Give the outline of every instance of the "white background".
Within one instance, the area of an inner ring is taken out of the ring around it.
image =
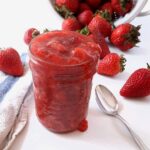
[[[25,129],[18,137],[11,149],[12,150],[57,150],[77,150],[75,149],[82,150],[84,149],[89,150],[93,149],[94,150],[110,150],[114,149],[115,150],[119,149],[124,150],[133,150],[137,148],[128,133],[126,129],[120,124],[118,120],[105,115],[100,112],[95,102],[94,89],[93,89],[90,103],[89,116],[88,114],[89,127],[88,131],[84,133],[81,133],[77,131],[72,133],[60,135],[52,133],[46,130],[38,121],[35,115],[34,108],[33,96],[31,96],[30,113],[30,117],[28,126]],[[93,87],[98,84],[103,84],[107,86],[115,95],[119,101],[121,106],[121,114],[124,118],[128,120],[133,129],[137,132],[145,142],[150,148],[150,97],[143,98],[138,101],[135,100],[125,99],[119,95],[119,91],[125,81],[133,71],[137,69],[142,67],[146,67],[146,63],[149,62],[150,64],[150,16],[148,17],[140,18],[136,18],[132,23],[136,25],[140,24],[142,25],[141,34],[141,42],[136,49],[134,48],[124,54],[128,61],[127,62],[126,70],[122,73],[113,78],[105,77],[97,75],[94,76]],[[52,8],[47,0],[0,0],[0,47],[13,47],[17,49],[20,53],[23,51],[28,52],[28,47],[24,44],[23,39],[24,31],[30,27],[34,27],[41,30],[41,32],[44,28],[53,29],[61,29],[61,24],[62,20],[56,17]],[[114,48],[110,47],[112,52],[122,53],[122,52]],[[150,8],[150,5],[146,7]]]

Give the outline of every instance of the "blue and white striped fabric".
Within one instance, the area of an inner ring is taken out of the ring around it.
[[[24,65],[24,75],[20,77],[14,77],[9,75],[3,74],[5,73],[0,72],[0,149],[7,150],[11,144],[12,144],[15,139],[15,138],[19,132],[23,129],[27,122],[27,107],[25,103],[27,95],[28,95],[31,90],[32,86],[31,87],[32,83],[31,72],[29,71],[28,62],[27,64],[28,59],[27,54],[22,54],[21,57],[21,59]]]

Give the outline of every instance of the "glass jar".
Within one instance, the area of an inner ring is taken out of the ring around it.
[[[98,58],[99,57],[95,57],[95,59],[89,59],[89,61],[84,62],[80,64],[70,65],[60,65],[49,62],[35,56],[31,52],[32,50],[30,49],[30,60],[29,64],[32,72],[34,89],[35,104],[36,108],[36,113],[40,121],[45,127],[51,131],[59,133],[69,132],[77,129],[81,121],[85,119],[87,115],[90,96],[92,84],[92,80],[93,76],[96,71],[96,66]]]

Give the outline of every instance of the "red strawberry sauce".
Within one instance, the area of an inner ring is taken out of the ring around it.
[[[87,114],[90,95],[91,89],[91,83],[93,75],[96,71],[96,67],[97,61],[99,57],[100,50],[99,46],[92,41],[92,39],[78,33],[70,31],[52,31],[40,35],[33,39],[30,45],[30,67],[32,71],[33,80],[34,86],[34,91],[36,110],[37,115],[41,123],[48,129],[54,132],[62,133],[72,131],[77,129],[82,120],[86,118]]]

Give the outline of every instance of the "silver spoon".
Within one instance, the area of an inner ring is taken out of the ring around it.
[[[101,85],[97,85],[95,89],[96,97],[96,101],[101,110],[108,115],[118,118],[125,126],[128,130],[134,141],[140,150],[150,150],[144,143],[140,137],[136,134],[126,121],[126,120],[122,118],[119,114],[119,105],[117,100],[114,95],[113,95],[111,91],[108,90],[105,86]]]

